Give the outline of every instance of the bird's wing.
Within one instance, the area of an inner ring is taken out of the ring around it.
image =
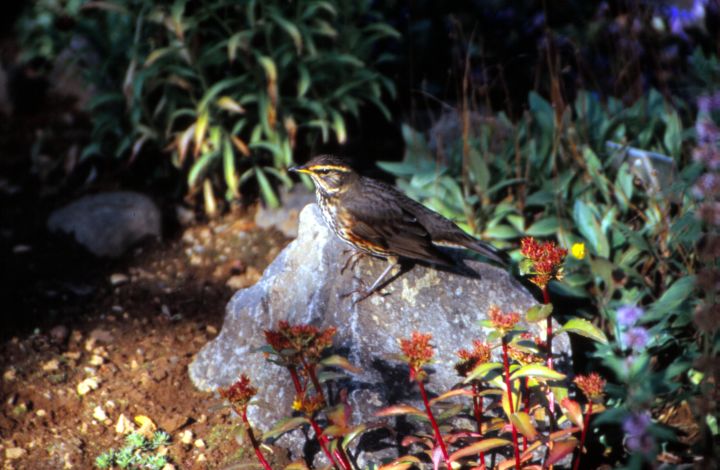
[[[451,258],[443,253],[433,244],[429,233],[413,214],[405,210],[388,194],[381,191],[371,191],[359,197],[348,198],[342,209],[345,214],[354,223],[348,224],[350,235],[358,241],[363,240],[381,248],[386,252],[407,258],[431,262],[450,266],[454,264]]]

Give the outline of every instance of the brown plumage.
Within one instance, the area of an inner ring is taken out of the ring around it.
[[[411,199],[386,183],[360,175],[341,159],[328,155],[321,155],[314,158],[302,166],[290,168],[294,171],[308,174],[315,184],[317,201],[326,223],[341,239],[362,252],[388,259],[390,265],[367,291],[365,296],[370,295],[400,258],[426,262],[449,267],[455,265],[454,260],[437,247],[442,246],[467,248],[503,265],[507,265],[507,256],[490,245],[467,234],[451,221]]]

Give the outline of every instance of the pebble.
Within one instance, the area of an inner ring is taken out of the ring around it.
[[[59,360],[55,358],[54,358],[44,363],[43,363],[41,367],[43,371],[48,372],[57,371],[59,368]]]
[[[120,273],[115,273],[110,276],[110,284],[113,286],[118,286],[127,283],[129,280],[128,276],[124,274]]]
[[[121,434],[128,434],[135,430],[135,425],[122,413],[118,418],[115,428],[116,433]]]
[[[13,367],[9,367],[3,374],[3,380],[7,382],[15,381],[17,377],[17,373],[16,371]]]
[[[170,463],[166,463],[162,469],[160,470],[176,470],[176,468],[174,465]]]
[[[188,429],[183,431],[180,434],[180,442],[185,445],[191,445],[193,441],[193,434],[191,430]]]
[[[200,439],[196,439],[194,442],[194,446],[201,449],[206,447],[204,440]]]
[[[16,460],[23,457],[28,453],[25,449],[18,447],[11,447],[5,449],[5,458],[8,460]]]
[[[94,409],[92,414],[93,418],[100,422],[103,422],[108,419],[108,417],[106,413],[101,406],[97,405]]]
[[[36,412],[36,416],[40,417],[41,418],[45,417],[47,414],[45,410],[43,409],[38,409]]]
[[[201,463],[206,461],[207,459],[205,455],[201,453],[202,454],[199,454],[196,460]]]
[[[105,360],[102,356],[95,354],[89,359],[89,364],[95,366],[99,366],[103,364]]]
[[[207,333],[211,335],[216,335],[218,332],[217,328],[215,326],[211,325],[207,325],[206,328]]]
[[[56,343],[60,344],[64,343],[67,339],[69,335],[69,330],[67,326],[63,325],[55,325],[49,332],[51,339]]]
[[[77,389],[78,394],[82,396],[88,394],[90,391],[95,390],[99,387],[99,381],[94,377],[90,377],[85,379],[78,384]]]

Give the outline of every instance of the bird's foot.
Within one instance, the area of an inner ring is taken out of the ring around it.
[[[365,253],[358,251],[354,251],[354,253],[349,256],[346,260],[341,270],[341,276],[348,268],[352,271],[354,271],[356,265],[359,260]],[[353,250],[348,249],[343,251],[343,255]]]

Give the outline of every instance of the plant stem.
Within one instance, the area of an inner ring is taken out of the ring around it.
[[[257,458],[262,466],[266,470],[272,470],[269,464],[260,450],[259,443],[252,430],[251,426],[247,417],[246,410],[242,410],[241,417],[245,425],[245,431],[254,449]]]
[[[316,437],[324,453],[334,468],[338,468],[332,454],[328,450],[327,446],[328,438],[323,434],[322,430],[313,417],[308,417],[308,420],[316,435]]]
[[[482,439],[482,420],[483,406],[482,397],[478,395],[479,389],[477,383],[473,382],[472,384],[473,398],[473,410],[477,425],[477,430],[479,435],[479,439]],[[485,457],[484,452],[481,451],[479,454],[480,464],[481,462],[481,468],[485,468]]]
[[[287,366],[290,373],[296,393],[299,397],[303,397],[304,390],[301,384],[296,368],[293,366]]]
[[[441,449],[442,455],[449,470],[451,465],[448,453],[437,423],[432,413],[422,379],[416,379],[426,411],[426,413],[431,423],[437,443]],[[417,374],[411,374],[416,377],[417,377]]]
[[[588,428],[589,427],[590,417],[592,413],[592,408],[593,404],[592,401],[589,401],[586,413],[584,419],[584,424],[581,435],[580,446],[577,458],[573,466],[573,470],[578,470],[581,457],[583,450]]]
[[[511,388],[509,368],[508,351],[508,344],[505,335],[502,339],[502,344],[503,356],[505,385],[506,385],[510,415],[514,414],[514,407]],[[516,469],[520,470],[520,454],[518,442],[518,434],[515,425],[510,421],[512,428],[513,445],[515,458]]]
[[[327,403],[321,386],[317,377],[315,366],[315,364],[308,364],[303,357],[302,362],[315,389],[322,399],[324,403]]]
[[[523,410],[528,413],[530,408],[529,403],[529,377],[525,377],[524,380],[523,403]],[[527,437],[523,434],[522,441],[522,449],[524,453],[527,448]]]
[[[547,356],[546,360],[546,364],[549,369],[554,370],[552,351],[553,330],[552,319],[552,314],[546,318],[546,352]],[[554,425],[552,425],[554,421],[555,403],[554,395],[550,389],[548,399],[551,422],[551,431],[554,431]],[[547,285],[542,288],[544,304],[550,304],[550,297]]]

